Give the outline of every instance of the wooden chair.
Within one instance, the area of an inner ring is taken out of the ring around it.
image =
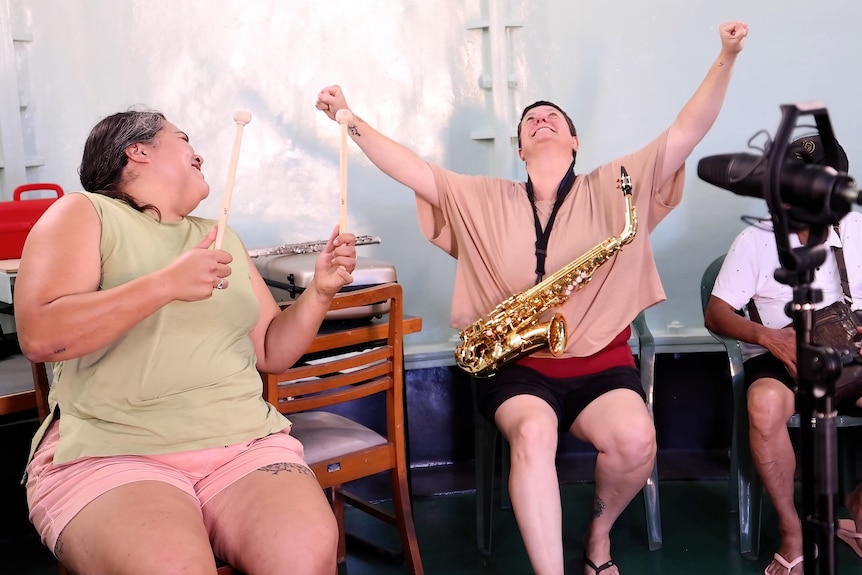
[[[733,399],[733,423],[731,443],[729,489],[729,505],[731,513],[738,513],[740,553],[748,559],[757,559],[759,555],[762,496],[762,483],[754,467],[749,440],[749,420],[747,410],[747,391],[743,366],[743,358],[739,341],[710,331],[711,335],[723,345],[727,354]],[[842,470],[841,477],[841,491],[846,494],[855,484],[855,451],[851,442],[839,441],[839,456]],[[722,254],[707,267],[702,277],[701,286],[702,309],[705,314],[715,281],[726,256]],[[862,417],[839,415],[836,419],[838,428],[862,426]],[[800,416],[797,412],[788,420],[787,427],[800,428]]]
[[[405,429],[402,333],[403,312],[402,291],[400,284],[390,283],[343,293],[332,299],[332,311],[389,302],[388,331],[385,341],[377,340],[360,327],[343,331],[343,344],[350,347],[347,353],[342,348],[340,355],[302,361],[283,374],[262,374],[265,397],[293,422],[291,434],[301,441],[305,449],[305,457],[323,488],[328,490],[339,528],[338,569],[344,569],[346,554],[344,508],[345,504],[361,510],[398,528],[408,572],[414,575],[424,574],[417,541],[408,486]],[[346,483],[388,471],[393,495],[394,513],[359,497],[343,488]],[[372,396],[385,405],[385,430],[380,433],[335,412],[347,402]]]
[[[481,552],[487,555],[491,554],[494,477],[497,443],[501,443],[501,508],[511,508],[508,492],[509,464],[509,454],[508,443],[494,424],[475,411],[475,460],[477,495],[476,500],[476,521],[477,545]],[[653,415],[655,355],[655,341],[646,323],[645,314],[641,311],[632,324],[638,339],[638,352],[641,381],[647,398],[646,402],[650,415]],[[651,551],[660,549],[662,545],[662,537],[658,487],[657,460],[651,474],[643,489],[646,519],[648,547]],[[471,381],[473,387],[475,404],[476,381]]]
[[[40,420],[44,420],[49,414],[49,409],[48,396],[50,385],[45,364],[31,362],[31,367],[34,383],[37,409]],[[241,575],[241,573],[223,562],[217,559],[217,575]],[[58,562],[58,571],[59,575],[74,575],[74,573],[62,564]]]
[[[25,390],[21,391],[14,391],[8,394],[0,395],[0,415],[5,415],[22,411],[31,410],[37,407],[37,404],[34,392],[31,390]]]

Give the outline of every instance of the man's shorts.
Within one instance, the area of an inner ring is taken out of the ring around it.
[[[791,376],[787,370],[783,362],[770,353],[763,353],[744,361],[743,366],[745,377],[746,387],[748,387],[755,381],[759,379],[768,378],[776,379],[781,382],[789,389],[795,392],[797,388],[797,383]]]
[[[745,377],[746,389],[756,380],[766,378],[771,378],[779,381],[796,394],[798,383],[788,372],[783,362],[770,353],[764,353],[744,361],[743,366]],[[862,408],[856,405],[854,400],[847,400],[838,405],[837,409],[839,413],[854,416],[862,416]]]
[[[53,457],[59,438],[59,421],[55,421],[47,431],[27,469],[27,482],[26,487],[30,518],[46,546],[53,551],[63,529],[86,505],[111,489],[139,481],[160,481],[176,487],[198,501],[201,508],[224,489],[255,470],[274,463],[294,463],[305,466],[302,444],[289,434],[289,427],[282,431],[257,440],[235,445],[160,455],[132,456],[85,457],[60,465],[53,465]]]

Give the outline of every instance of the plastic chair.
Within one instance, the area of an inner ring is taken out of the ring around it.
[[[48,396],[50,388],[50,384],[45,364],[31,362],[31,367],[34,383],[37,410],[40,420],[44,420],[49,414],[49,409]],[[242,575],[241,573],[217,558],[217,575]],[[75,575],[75,573],[62,564],[58,562],[58,571],[59,575]]]
[[[754,467],[749,440],[749,420],[747,410],[747,397],[742,354],[739,341],[708,330],[711,335],[723,345],[727,354],[733,399],[733,419],[730,461],[731,465],[729,483],[729,505],[731,512],[738,512],[740,554],[749,559],[757,559],[759,555],[762,500],[762,483]],[[852,444],[842,441],[838,448],[842,471],[841,480],[842,492],[852,489],[855,454]],[[701,286],[702,309],[705,314],[715,281],[726,256],[722,254],[707,267],[702,277]],[[837,421],[838,428],[862,426],[862,417],[839,415]],[[794,414],[787,423],[788,427],[797,428],[801,425],[799,414]]]
[[[498,438],[501,446],[501,508],[511,508],[508,490],[508,484],[510,465],[508,443],[494,424],[479,414],[476,409],[474,421],[476,492],[476,528],[477,546],[483,554],[490,555],[492,545],[492,530],[494,475]],[[641,380],[647,399],[647,405],[650,415],[653,415],[655,354],[655,341],[647,325],[644,313],[640,312],[632,324],[638,338],[638,350]],[[651,475],[643,489],[647,526],[648,546],[651,551],[660,549],[662,545],[661,521],[658,488],[658,472],[656,461]],[[475,406],[476,381],[471,377]]]
[[[344,510],[345,504],[361,510],[398,528],[407,568],[412,575],[424,574],[416,536],[408,484],[405,431],[402,330],[403,314],[402,287],[395,282],[342,293],[333,299],[330,310],[334,312],[389,301],[388,334],[383,342],[366,330],[357,329],[345,334],[344,342],[349,342],[349,349],[332,350],[337,354],[300,362],[283,374],[262,374],[265,399],[287,415],[293,424],[291,434],[303,443],[306,459],[322,487],[328,490],[339,528],[338,564],[340,572],[345,567],[346,545]],[[384,402],[386,431],[382,434],[335,412],[343,403],[375,395]],[[345,483],[383,473],[388,472],[393,495],[394,513],[355,495],[342,487]]]

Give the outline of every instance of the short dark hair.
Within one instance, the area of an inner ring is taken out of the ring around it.
[[[78,171],[83,190],[108,196],[125,202],[138,211],[152,209],[159,213],[155,206],[138,204],[135,200],[119,189],[123,178],[123,170],[129,161],[124,150],[135,143],[152,143],[166,121],[164,114],[153,110],[141,111],[130,110],[111,115],[98,122],[91,130],[85,144],[81,163]]]
[[[521,130],[523,119],[530,110],[540,106],[549,106],[554,108],[562,114],[568,125],[571,135],[576,137],[577,135],[576,129],[574,123],[565,111],[557,105],[548,101],[536,101],[523,109],[517,128],[518,149],[521,149]],[[573,150],[573,159],[576,159],[576,151]]]

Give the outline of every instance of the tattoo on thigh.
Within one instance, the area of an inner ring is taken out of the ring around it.
[[[603,513],[605,506],[604,501],[597,496],[594,503],[594,517],[600,517]]]
[[[282,471],[290,473],[296,472],[313,477],[315,477],[309,468],[301,464],[284,462],[279,462],[261,467],[259,470],[271,473],[275,475]]]
[[[62,560],[63,556],[63,544],[62,533],[56,543],[54,549],[54,555],[58,560]]]

